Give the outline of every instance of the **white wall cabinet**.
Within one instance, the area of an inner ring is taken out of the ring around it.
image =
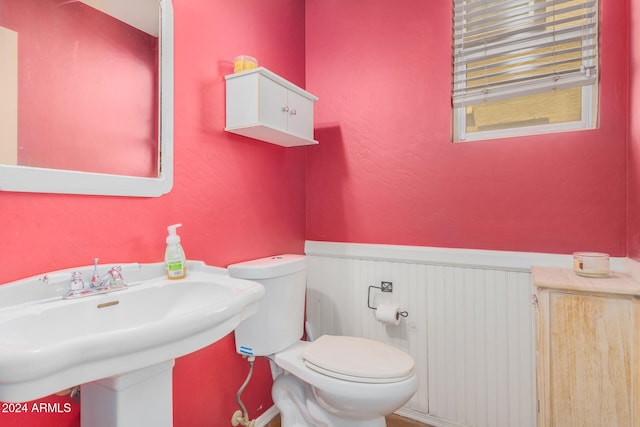
[[[640,284],[624,275],[613,272],[611,277],[595,279],[579,277],[572,270],[534,267],[531,271],[535,288],[534,301],[537,306],[537,346],[538,427],[565,427],[569,426],[592,427],[612,426],[621,427],[640,427]]]
[[[226,124],[225,131],[287,147],[317,144],[313,137],[313,105],[318,98],[266,69],[261,66],[255,69],[226,76]]]

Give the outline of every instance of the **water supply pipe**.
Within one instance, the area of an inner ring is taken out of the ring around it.
[[[249,420],[248,412],[246,408],[241,399],[241,395],[249,383],[252,375],[255,360],[255,356],[248,356],[247,360],[248,360],[250,366],[248,374],[244,382],[239,389],[236,395],[236,400],[241,409],[234,412],[232,418],[231,423],[234,427],[239,425],[251,427],[255,427],[255,420]]]

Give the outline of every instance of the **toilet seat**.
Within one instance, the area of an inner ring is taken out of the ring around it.
[[[391,382],[371,383],[363,382],[362,378],[352,377],[346,380],[330,376],[310,368],[305,363],[302,357],[303,351],[314,343],[305,341],[299,341],[286,349],[270,356],[275,379],[273,391],[274,401],[280,407],[308,408],[309,401],[316,403],[331,416],[331,421],[324,424],[336,427],[354,427],[354,420],[379,420],[370,424],[357,422],[358,426],[383,426],[384,416],[397,410],[413,396],[418,386],[418,380],[415,370],[406,378]],[[276,399],[276,386],[281,378],[288,378],[293,383],[299,382],[304,393],[292,393],[292,388],[280,389],[280,397],[285,399]]]
[[[324,335],[308,345],[300,352],[305,366],[317,372],[330,377],[348,381],[366,383],[388,383],[402,381],[414,374],[414,362],[412,357],[402,351],[383,343],[363,338],[355,337]]]

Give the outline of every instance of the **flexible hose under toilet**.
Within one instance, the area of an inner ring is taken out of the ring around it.
[[[238,390],[236,394],[236,401],[241,409],[241,413],[237,410],[232,419],[232,425],[236,426],[240,425],[252,427],[255,425],[255,421],[249,421],[249,416],[246,408],[241,399],[241,395],[249,383],[252,376],[254,366],[255,356],[248,356],[247,360],[248,360],[250,366],[248,374],[244,382]],[[315,337],[312,331],[310,323],[308,321],[304,323],[308,341],[313,341]],[[304,414],[304,410],[300,412]]]
[[[236,400],[242,411],[242,420],[241,424],[246,425],[253,425],[249,421],[249,417],[248,412],[246,408],[241,399],[241,395],[249,383],[252,376],[254,366],[255,356],[249,356],[247,360],[248,360],[250,366],[248,374],[244,382],[239,389],[236,395]]]

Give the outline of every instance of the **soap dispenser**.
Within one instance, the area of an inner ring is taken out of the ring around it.
[[[180,239],[175,230],[183,224],[174,224],[167,227],[168,233],[166,240],[167,245],[165,253],[165,266],[167,277],[170,279],[180,279],[186,277],[186,259],[184,251],[180,243]]]

